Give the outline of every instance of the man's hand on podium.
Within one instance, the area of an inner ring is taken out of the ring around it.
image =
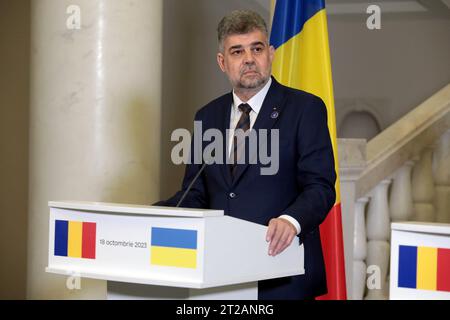
[[[274,218],[270,220],[266,237],[266,241],[270,242],[269,247],[269,256],[275,256],[284,251],[292,242],[297,233],[295,226],[287,220],[282,218]]]

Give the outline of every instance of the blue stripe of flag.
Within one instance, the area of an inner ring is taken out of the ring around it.
[[[409,288],[416,288],[417,262],[417,247],[413,246],[404,246],[400,245],[399,248],[399,254],[398,287]]]
[[[54,255],[57,256],[67,256],[68,246],[68,221],[56,220],[55,221],[55,234],[54,241],[55,239],[54,248]]]
[[[325,8],[325,0],[277,0],[276,3],[270,41],[271,45],[276,49],[293,37],[301,32],[305,23],[319,11]]]
[[[197,231],[195,230],[176,229],[164,228],[152,227],[151,238],[151,245],[153,246],[172,247],[176,248],[193,249],[197,249]]]

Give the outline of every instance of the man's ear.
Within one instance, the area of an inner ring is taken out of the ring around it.
[[[219,66],[223,73],[224,71],[225,73],[225,59],[223,54],[219,52],[217,55],[217,61]]]
[[[273,62],[275,53],[275,48],[271,45],[269,48],[269,54],[271,62]]]

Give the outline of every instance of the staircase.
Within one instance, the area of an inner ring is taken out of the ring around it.
[[[353,300],[372,299],[389,299],[389,291],[390,223],[401,221],[418,221],[450,223],[450,83],[448,85],[368,142],[361,139],[339,139],[338,144],[343,220],[343,225],[348,297]]]

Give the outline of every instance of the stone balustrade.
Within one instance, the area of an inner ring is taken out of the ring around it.
[[[418,221],[450,223],[450,85],[448,85],[390,127],[368,142],[360,139],[339,139],[338,144],[343,216],[344,245],[345,249],[348,297],[355,300],[366,299],[389,299],[390,222],[403,221]]]

